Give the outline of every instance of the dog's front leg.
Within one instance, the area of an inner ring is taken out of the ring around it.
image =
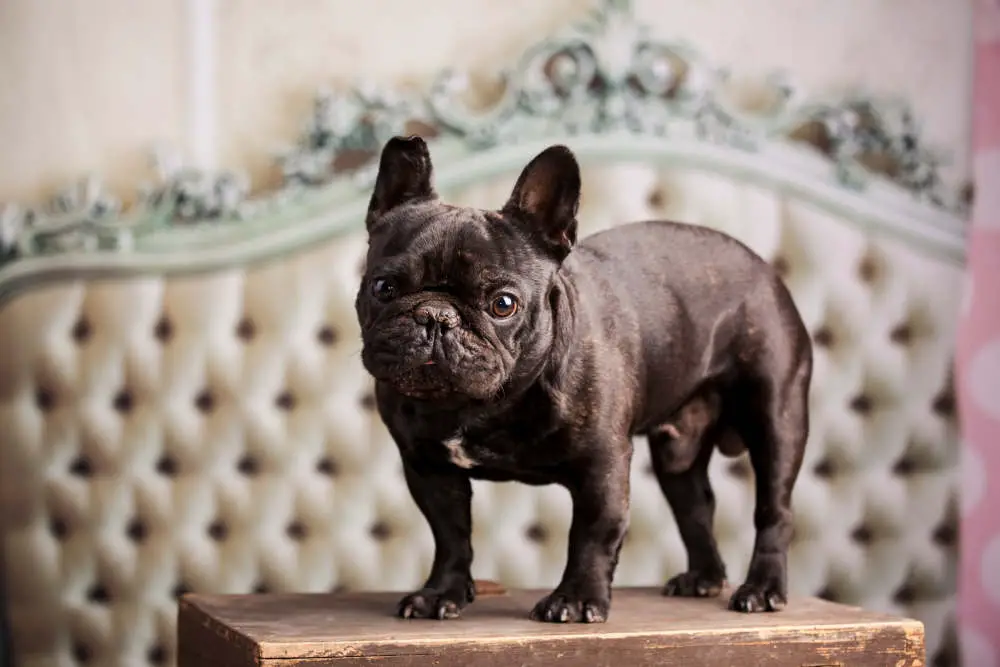
[[[430,575],[422,589],[404,597],[399,603],[398,614],[405,618],[421,618],[450,619],[458,617],[463,607],[475,599],[474,583],[471,574],[472,553],[471,538],[471,481],[461,474],[415,468],[404,461],[404,475],[411,494],[430,526],[435,541],[435,554]]]
[[[569,538],[567,562],[561,582],[555,590],[537,603],[531,613],[532,620],[551,622],[605,622],[610,611],[612,581],[629,518],[629,474],[632,444],[627,439],[621,445],[603,452],[579,471],[579,477],[569,487],[573,501],[573,513]]]

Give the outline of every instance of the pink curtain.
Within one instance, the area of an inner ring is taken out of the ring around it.
[[[975,200],[970,229],[966,292],[962,309],[957,358],[957,389],[963,432],[961,549],[960,554],[958,627],[963,667],[1000,667],[1000,0],[977,0],[973,131]]]

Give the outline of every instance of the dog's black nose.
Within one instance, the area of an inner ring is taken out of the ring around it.
[[[436,323],[440,325],[442,329],[449,329],[457,327],[460,323],[460,317],[456,309],[445,303],[429,303],[420,306],[414,310],[413,315],[416,322],[422,325],[427,326]]]

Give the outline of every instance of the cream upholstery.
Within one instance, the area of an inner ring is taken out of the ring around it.
[[[431,563],[433,540],[402,482],[396,450],[372,409],[371,384],[360,364],[353,300],[364,246],[363,234],[354,233],[303,253],[261,265],[192,276],[138,278],[119,282],[65,282],[28,292],[0,309],[0,498],[5,578],[16,656],[22,666],[172,664],[175,596],[186,590],[221,592],[410,588],[420,583]],[[795,495],[796,537],[791,560],[791,587],[796,591],[917,616],[927,624],[930,658],[940,648],[952,612],[955,568],[954,475],[958,444],[949,375],[961,270],[884,239],[871,237],[805,203],[708,173],[616,164],[584,170],[583,233],[629,219],[662,215],[719,227],[744,240],[782,269],[817,343],[811,442]],[[513,586],[552,586],[564,565],[570,501],[562,489],[483,483],[475,486],[475,575]],[[639,446],[633,470],[632,522],[616,584],[660,585],[686,562],[672,518]],[[746,462],[715,458],[712,471],[718,498],[717,531],[732,580],[742,580],[752,545],[752,482]],[[503,201],[515,174],[453,194],[461,202],[494,206]]]

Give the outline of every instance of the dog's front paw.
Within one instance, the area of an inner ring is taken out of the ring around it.
[[[467,599],[465,595],[451,591],[438,591],[431,589],[424,589],[406,596],[399,603],[397,613],[399,617],[407,619],[414,618],[422,618],[444,620],[458,618]]]
[[[787,604],[787,597],[779,583],[773,582],[772,583],[758,584],[745,583],[737,589],[731,597],[728,605],[730,610],[748,613],[781,611]]]
[[[725,585],[725,575],[718,574],[704,573],[697,571],[688,571],[675,576],[666,583],[662,591],[663,595],[677,597],[717,597]]]
[[[541,600],[537,603],[530,614],[530,618],[536,621],[558,623],[573,623],[577,622],[592,623],[602,623],[607,620],[610,609],[610,603],[609,599],[589,598],[583,598],[569,594],[554,592]]]

